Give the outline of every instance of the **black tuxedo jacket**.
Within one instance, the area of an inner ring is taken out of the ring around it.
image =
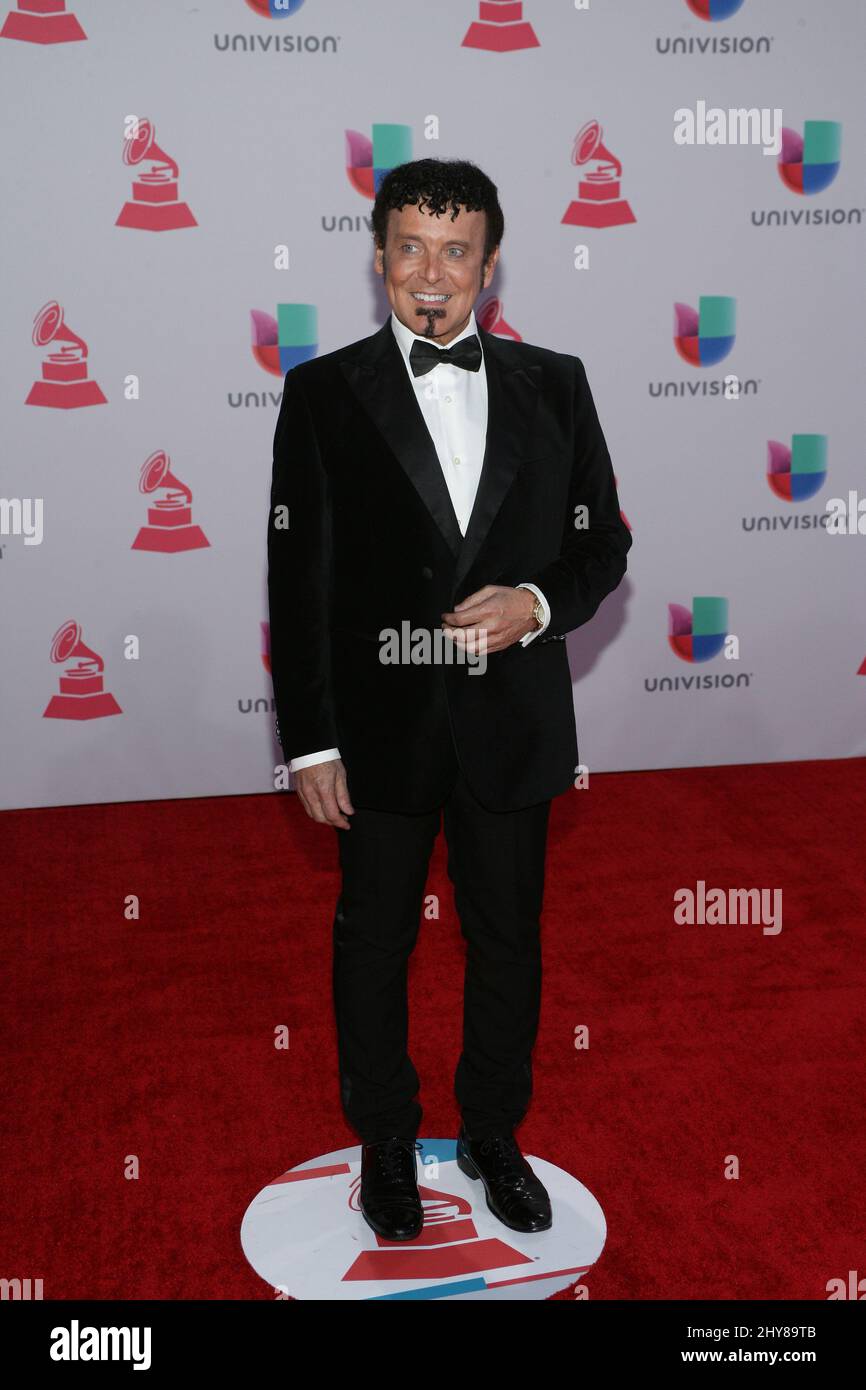
[[[621,517],[611,462],[580,358],[480,333],[488,382],[488,427],[482,473],[467,533],[462,537],[433,444],[388,319],[376,333],[287,372],[274,440],[268,554],[271,660],[279,739],[286,759],[338,746],[354,805],[397,811],[431,810],[447,796],[454,773],[452,738],[464,776],[477,799],[490,810],[513,811],[549,798],[573,786],[578,753],[565,634],[586,622],[624,575],[631,536]],[[528,580],[543,592],[551,613],[548,629],[531,643],[488,654],[485,673],[472,673],[469,664],[382,664],[379,632],[409,623],[411,632],[441,628],[441,614],[486,583],[515,586]],[[588,526],[575,527],[576,507],[588,508]],[[279,507],[288,509],[288,528],[274,524]]]

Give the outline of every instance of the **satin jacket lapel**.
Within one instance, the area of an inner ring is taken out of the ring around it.
[[[416,398],[390,324],[387,319],[382,328],[370,338],[363,354],[340,361],[341,370],[362,407],[370,416],[414,486],[455,556],[460,552],[463,540],[435,448]]]
[[[529,449],[536,417],[541,377],[540,366],[517,366],[507,360],[498,339],[479,325],[478,330],[484,355],[488,389],[488,424],[482,472],[470,520],[460,553],[455,576],[456,590],[477,557],[498,511]]]
[[[419,494],[457,560],[454,582],[455,591],[478,555],[486,535],[529,448],[536,416],[541,376],[540,366],[517,366],[507,360],[496,337],[478,326],[485,362],[488,390],[488,427],[480,481],[466,535],[462,537],[436,451],[409,380],[388,319],[379,331],[366,340],[364,348],[340,362],[340,367],[357,400],[376,425]]]

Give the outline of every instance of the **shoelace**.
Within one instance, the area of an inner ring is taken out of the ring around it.
[[[491,1154],[497,1170],[494,1175],[498,1183],[508,1184],[516,1188],[526,1186],[530,1179],[522,1169],[522,1155],[514,1137],[489,1137],[481,1142],[479,1153],[483,1155]],[[515,1170],[511,1172],[506,1170],[515,1163]]]
[[[391,1181],[405,1181],[409,1179],[410,1173],[416,1174],[414,1157],[415,1151],[421,1151],[422,1147],[420,1141],[406,1141],[377,1147],[376,1154],[379,1165],[387,1178]],[[411,1155],[407,1146],[411,1143],[412,1147]]]

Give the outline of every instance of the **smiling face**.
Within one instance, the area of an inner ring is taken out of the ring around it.
[[[385,247],[375,249],[375,270],[383,276],[388,299],[398,319],[415,333],[432,338],[442,345],[449,344],[466,326],[478,294],[490,285],[500,249],[495,247],[486,266],[483,261],[486,230],[486,214],[482,211],[468,211],[462,208],[453,220],[450,210],[444,215],[434,214],[411,203],[400,209],[391,209],[388,215],[388,229]]]

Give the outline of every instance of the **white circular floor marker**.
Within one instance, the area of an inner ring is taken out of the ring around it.
[[[525,1155],[547,1190],[552,1203],[553,1225],[549,1231],[527,1234],[511,1231],[487,1209],[484,1185],[465,1176],[456,1165],[456,1140],[423,1139],[418,1157],[418,1180],[425,1221],[420,1235],[411,1242],[389,1242],[370,1229],[359,1210],[360,1144],[304,1162],[267,1184],[250,1203],[241,1225],[241,1245],[252,1267],[280,1296],[298,1300],[449,1299],[543,1300],[581,1279],[601,1255],[606,1235],[605,1215],[595,1197],[572,1175],[540,1158]]]

